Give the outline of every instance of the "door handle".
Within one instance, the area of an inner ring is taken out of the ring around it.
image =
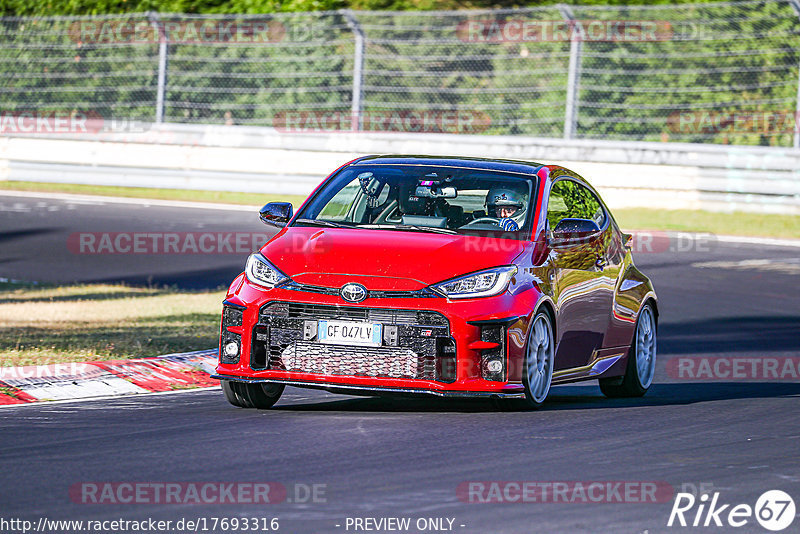
[[[595,266],[600,269],[604,269],[607,264],[606,259],[602,256],[598,256],[595,263]]]

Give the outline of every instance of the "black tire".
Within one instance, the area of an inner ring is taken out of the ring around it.
[[[237,383],[229,380],[221,380],[221,387],[226,398],[229,403],[234,406],[244,408],[246,407],[242,399],[240,399],[238,392]]]
[[[245,393],[245,384],[238,382],[233,381],[232,385],[233,389],[236,396],[239,401],[240,406],[247,409],[254,408],[254,405],[250,401],[248,397]]]
[[[522,378],[525,394],[524,399],[495,399],[495,406],[504,411],[525,410],[535,410],[541,408],[544,404],[551,388],[554,365],[555,346],[554,331],[550,315],[544,310],[540,310],[533,318],[528,336],[523,363]],[[529,365],[537,362],[543,363],[539,367],[542,382],[536,383],[536,379],[529,371]],[[537,333],[537,324],[541,324]],[[535,355],[530,351],[536,350]],[[533,343],[537,345],[534,350]],[[546,334],[546,339],[541,337]],[[531,380],[535,380],[532,386]],[[546,344],[542,344],[543,340]]]
[[[241,396],[245,399],[249,407],[259,409],[269,409],[279,400],[285,388],[285,385],[272,383],[243,383],[238,383]]]
[[[657,325],[655,312],[651,304],[647,303],[641,309],[635,325],[633,339],[628,352],[625,375],[623,377],[605,378],[599,379],[599,385],[602,392],[607,398],[622,398],[641,397],[646,394],[652,384],[657,350]],[[643,317],[645,322],[649,320],[649,327],[652,333],[652,352],[647,359],[649,368],[646,372],[649,376],[641,376],[639,346],[642,341],[640,335],[640,329],[644,328]]]

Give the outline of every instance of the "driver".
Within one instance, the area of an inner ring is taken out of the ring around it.
[[[494,217],[502,220],[512,219],[520,228],[524,223],[527,201],[527,193],[522,191],[520,188],[511,186],[501,186],[490,189],[487,195],[485,204],[487,208],[487,213],[489,217]]]

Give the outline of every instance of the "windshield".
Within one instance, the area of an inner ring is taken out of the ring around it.
[[[533,181],[525,176],[492,171],[423,166],[386,165],[358,166],[346,168],[328,182],[299,213],[294,224],[298,226],[342,226],[356,228],[378,228],[446,233],[502,233],[518,239],[528,230],[531,218],[530,200],[533,196]]]

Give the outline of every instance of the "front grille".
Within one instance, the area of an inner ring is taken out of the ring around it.
[[[258,323],[253,330],[250,366],[255,370],[272,369],[334,375],[424,379],[452,382],[455,378],[450,361],[455,359],[455,346],[450,334],[449,320],[439,312],[427,311],[306,304],[290,302],[273,302],[262,307]],[[370,347],[319,343],[315,341],[316,323],[320,320],[346,320],[384,324],[384,346]],[[449,360],[443,365],[442,359]]]
[[[281,360],[286,370],[319,374],[436,380],[436,355],[420,356],[410,349],[390,347],[360,347],[356,349],[348,346],[329,345],[304,341],[295,341],[282,353]]]

